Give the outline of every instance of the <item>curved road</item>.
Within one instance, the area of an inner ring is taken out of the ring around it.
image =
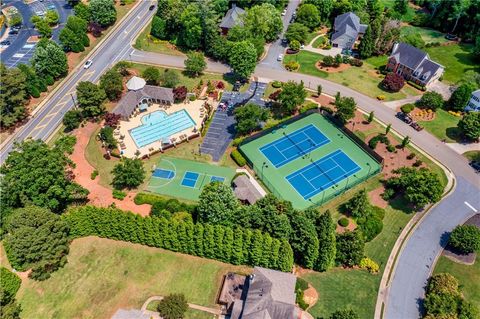
[[[391,123],[393,128],[402,135],[411,137],[412,142],[450,169],[456,177],[456,186],[453,192],[436,206],[432,208],[428,214],[417,226],[405,244],[398,258],[394,274],[385,292],[386,296],[385,318],[419,318],[419,300],[424,296],[424,288],[436,258],[441,252],[446,239],[445,235],[457,225],[475,214],[475,210],[480,210],[480,178],[468,164],[466,159],[452,150],[426,131],[417,132],[395,117],[395,112],[376,100],[341,85],[311,76],[284,71],[279,62],[273,62],[275,51],[269,58],[258,64],[254,75],[260,78],[267,79],[303,81],[307,87],[314,88],[321,84],[325,93],[332,95],[340,91],[342,95],[354,97],[359,107],[367,112],[375,111],[375,116],[384,123]],[[73,73],[27,125],[16,135],[16,139],[24,139],[28,137],[45,139],[53,133],[61,121],[63,114],[73,106],[71,93],[74,93],[77,82],[81,80],[96,81],[104,71],[119,60],[129,60],[172,67],[183,68],[185,58],[181,56],[172,56],[135,50],[125,43],[132,43],[144,24],[155,13],[148,11],[149,2],[143,0],[108,37],[106,41],[96,49],[93,55],[94,64],[90,70],[78,69]],[[208,60],[207,70],[213,72],[229,72],[228,66]],[[2,147],[1,160],[2,164],[12,146],[10,142]]]

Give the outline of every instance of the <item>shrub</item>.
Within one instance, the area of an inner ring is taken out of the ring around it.
[[[383,223],[381,219],[371,214],[361,223],[359,223],[359,227],[361,230],[363,235],[366,242],[368,242],[372,240],[379,234],[380,234],[383,229]]]
[[[419,160],[416,160],[413,164],[414,167],[418,167],[422,165],[423,162],[422,161],[418,159]]]
[[[395,146],[394,146],[390,144],[389,146],[388,144],[386,148],[388,152],[394,152],[395,150]]]
[[[281,92],[281,90],[280,89],[275,91],[269,95],[269,99],[276,101],[278,98]]]
[[[187,93],[187,88],[184,86],[181,86],[174,88],[173,91],[175,103],[178,103],[184,101],[186,97]]]
[[[55,81],[53,77],[49,75],[48,74],[45,78],[45,83],[49,86],[53,85]]]
[[[297,290],[296,293],[296,302],[298,305],[302,310],[306,310],[309,306],[309,304],[304,301],[304,291],[302,290]]]
[[[412,152],[413,153],[410,153],[407,157],[407,159],[411,160],[411,159],[415,158],[416,154]]]
[[[235,138],[232,143],[233,146],[237,146],[241,144],[245,138],[246,137],[237,137],[239,138]]]
[[[95,169],[91,174],[90,176],[91,180],[93,180],[97,177],[99,173],[98,170]]]
[[[189,101],[195,101],[196,100],[196,96],[192,94],[192,95],[189,96]]]
[[[410,81],[407,81],[408,84],[413,87],[417,89],[422,91],[426,91],[426,87],[418,84],[414,82]]]
[[[403,104],[405,105],[401,106],[401,110],[402,112],[407,114],[411,112],[415,108],[414,104],[409,103],[407,104]]]
[[[126,197],[127,194],[125,192],[115,189],[112,192],[112,194],[113,198],[117,199],[122,200]]]
[[[475,252],[480,250],[480,229],[474,225],[462,225],[456,227],[452,232],[449,241],[449,245],[462,253],[466,254]]]
[[[398,92],[402,89],[405,84],[405,81],[402,76],[399,75],[395,73],[388,73],[381,83],[382,87],[386,90],[392,92]]]
[[[359,264],[360,268],[365,269],[371,273],[375,274],[378,273],[379,269],[379,265],[374,261],[371,259],[367,257],[364,258],[363,257]]]
[[[77,109],[73,109],[68,111],[67,111],[64,116],[62,121],[66,131],[71,131],[79,127],[83,119],[82,112],[82,111]]]
[[[338,220],[338,224],[343,227],[347,227],[349,225],[349,221],[348,218],[343,217]]]
[[[295,71],[299,69],[300,65],[298,62],[294,61],[290,61],[285,64],[285,68],[289,71]]]
[[[382,197],[384,200],[388,200],[392,198],[395,192],[393,189],[389,188],[388,188],[382,193]]]
[[[189,307],[186,299],[183,294],[170,294],[162,299],[158,305],[158,309],[157,309],[163,319],[175,319],[184,318],[185,314]]]
[[[320,110],[325,112],[329,114],[333,114],[334,112],[335,111],[331,108],[327,106],[320,106]]]
[[[377,95],[377,97],[376,98],[381,101],[385,100],[386,97],[383,95]]]
[[[282,82],[278,81],[273,81],[271,85],[272,85],[273,88],[281,88],[282,86]]]
[[[302,105],[299,111],[301,113],[303,113],[309,110],[318,108],[318,104],[317,104],[313,102],[309,102],[307,103]]]
[[[363,65],[363,61],[359,59],[353,58],[348,61],[349,64],[353,66],[360,67]]]
[[[385,134],[379,134],[370,139],[370,140],[368,143],[369,146],[374,150],[379,142],[386,144],[388,147],[390,144],[390,142]]]
[[[325,56],[322,60],[323,65],[327,67],[338,67],[339,65],[334,57],[330,56]]]
[[[21,283],[21,279],[14,273],[10,271],[4,267],[0,267],[0,289],[2,292],[1,301],[2,307],[14,300],[16,294],[20,287]]]
[[[298,277],[296,280],[296,283],[295,290],[299,290],[306,291],[304,290],[308,289],[308,282],[302,278]]]
[[[435,112],[438,108],[442,108],[442,107],[444,103],[443,97],[439,93],[431,91],[425,93],[417,103],[417,107],[424,109],[431,109]]]
[[[289,45],[292,50],[297,51],[300,49],[300,42],[296,40],[291,40],[293,41],[290,41]]]
[[[240,152],[236,149],[235,149],[231,152],[231,156],[232,158],[237,164],[238,165],[242,167],[246,165],[246,160]]]

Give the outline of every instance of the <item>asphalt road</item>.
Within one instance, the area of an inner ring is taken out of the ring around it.
[[[14,138],[1,145],[0,163],[4,162],[8,154],[12,149],[14,141],[21,141],[29,138],[46,140],[58,127],[61,123],[64,115],[67,111],[74,107],[74,103],[76,86],[80,81],[87,81],[96,82],[105,71],[110,68],[117,62],[123,60],[128,60],[130,54],[133,50],[129,44],[133,41],[137,34],[144,25],[146,20],[148,22],[156,11],[149,11],[150,1],[141,1],[115,29],[110,33],[102,44],[96,48],[91,58],[93,62],[92,66],[88,69],[84,69],[81,66],[72,72],[70,76],[59,85],[59,89],[55,92],[35,115],[15,134]]]
[[[395,117],[395,112],[378,101],[339,84],[311,76],[288,72],[282,69],[279,63],[271,64],[268,59],[258,65],[254,75],[263,79],[267,79],[303,81],[307,87],[314,89],[321,84],[325,93],[332,95],[340,91],[342,95],[354,97],[360,108],[368,112],[375,111],[375,116],[385,123],[391,123],[393,129],[405,136],[411,136],[412,142],[449,168],[456,177],[457,183],[453,192],[430,211],[426,217],[420,222],[406,243],[398,258],[395,272],[387,293],[385,318],[419,318],[419,300],[424,296],[424,288],[437,256],[440,254],[446,239],[446,234],[457,225],[475,214],[475,210],[480,210],[480,178],[468,164],[466,159],[455,152],[426,131],[417,132]],[[81,80],[96,81],[105,70],[121,59],[173,67],[183,68],[185,56],[171,56],[134,50],[125,43],[131,43],[143,24],[155,13],[146,11],[149,4],[145,1],[141,3],[123,23],[93,55],[94,65],[88,70],[80,69],[56,92],[45,106],[21,131],[16,138],[20,140],[29,137],[45,139],[52,133],[61,121],[64,113],[73,106],[71,94],[75,92],[75,85]],[[207,70],[213,72],[225,72],[229,70],[228,66],[208,60]],[[11,142],[2,150],[1,157],[2,164],[11,146]],[[273,50],[270,58],[276,57]]]

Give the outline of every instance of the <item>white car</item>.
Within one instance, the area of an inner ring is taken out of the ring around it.
[[[283,54],[279,54],[277,58],[277,61],[282,61],[284,56]]]
[[[287,8],[286,10],[285,8],[281,14],[283,16],[285,16],[287,12]]]
[[[300,48],[302,51],[305,47],[305,45],[303,44],[301,44]]]
[[[84,65],[84,69],[87,69],[92,65],[93,61],[91,60],[87,60]]]

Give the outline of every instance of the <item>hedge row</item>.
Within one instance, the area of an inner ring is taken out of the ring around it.
[[[20,287],[21,283],[21,279],[14,273],[10,271],[4,267],[0,267],[0,287],[3,293],[1,297],[1,302],[3,306],[9,303],[14,299],[16,294]]]
[[[253,231],[239,227],[233,228],[223,226],[198,223],[194,224],[188,221],[168,220],[161,217],[144,217],[112,208],[101,208],[90,206],[75,208],[63,215],[70,227],[71,236],[75,238],[89,236],[96,236],[146,245],[217,260],[234,264],[243,264],[266,267],[283,271],[291,271],[293,264],[293,252],[287,240],[280,240],[273,238],[269,235],[258,230]]]
[[[231,156],[234,161],[241,167],[245,166],[246,164],[246,160],[242,155],[237,149],[235,149],[231,152]]]

